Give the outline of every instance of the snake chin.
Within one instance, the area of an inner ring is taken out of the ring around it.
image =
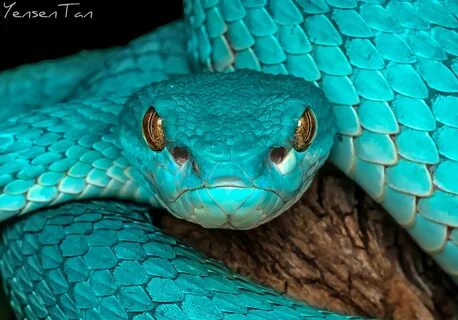
[[[200,225],[206,228],[216,228],[246,230],[254,228],[273,219],[287,209],[287,203],[278,194],[271,190],[252,187],[226,186],[213,187],[192,189],[184,191],[175,201],[169,203],[167,206],[170,212],[177,217]]]

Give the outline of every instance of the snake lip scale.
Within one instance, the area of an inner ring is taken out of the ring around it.
[[[284,202],[286,202],[285,200],[281,199],[281,196],[273,190],[258,188],[251,186],[244,186],[228,184],[229,185],[218,185],[209,187],[207,186],[203,186],[198,188],[190,189],[186,190],[179,194],[177,198],[170,202],[176,202],[183,194],[187,192],[194,191],[202,189],[238,189],[249,189],[253,190],[257,189],[265,191],[274,193],[276,196]]]
[[[358,319],[309,306],[245,279],[163,233],[144,214],[150,207],[165,208],[177,217],[208,228],[249,229],[268,222],[288,209],[302,196],[321,167],[327,159],[355,181],[392,216],[456,283],[458,274],[458,6],[454,0],[401,1],[313,0],[220,1],[188,0],[184,2],[185,21],[173,23],[133,40],[123,48],[81,53],[65,58],[21,67],[0,73],[0,219],[4,224],[0,248],[0,270],[10,303],[19,319],[156,319],[213,320],[270,319]]]

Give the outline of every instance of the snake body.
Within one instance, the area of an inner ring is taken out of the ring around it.
[[[458,274],[458,95],[458,22],[456,1],[249,0],[217,1],[185,1],[185,23],[175,23],[135,40],[125,47],[11,70],[0,74],[3,123],[0,128],[0,220],[27,214],[8,225],[3,233],[0,268],[13,308],[20,318],[33,319],[259,319],[348,318],[301,304],[245,280],[161,233],[142,212],[150,205],[166,208],[176,216],[210,227],[249,229],[274,218],[301,196],[328,155],[331,161],[357,182],[392,215],[455,281]],[[152,105],[162,120],[167,148],[152,151],[142,135],[142,119]],[[317,125],[311,144],[304,150],[293,149],[295,129],[305,110],[311,110]],[[107,198],[133,200],[140,205],[121,203]],[[273,149],[285,152],[272,158]],[[201,72],[206,68],[219,73]]]

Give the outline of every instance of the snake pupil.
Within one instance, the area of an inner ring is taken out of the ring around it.
[[[194,172],[198,175],[199,173],[199,168],[196,162],[194,161],[192,161],[192,168]]]
[[[293,144],[294,148],[299,152],[305,151],[309,147],[312,142],[316,132],[316,120],[314,114],[308,106],[298,121],[298,125],[296,129]]]
[[[162,120],[154,108],[150,107],[145,114],[142,122],[143,136],[145,140],[152,150],[157,151],[162,151],[165,147],[166,141],[162,125]]]

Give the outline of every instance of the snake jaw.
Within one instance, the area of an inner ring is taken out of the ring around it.
[[[207,188],[202,188],[187,190],[180,195],[174,202],[170,202],[166,204],[169,211],[175,216],[182,219],[199,224],[206,228],[215,228],[240,229],[244,230],[253,228],[264,222],[271,220],[273,215],[277,216],[279,211],[283,209],[285,203],[278,194],[269,190],[261,189],[253,187],[239,187],[226,185]]]

